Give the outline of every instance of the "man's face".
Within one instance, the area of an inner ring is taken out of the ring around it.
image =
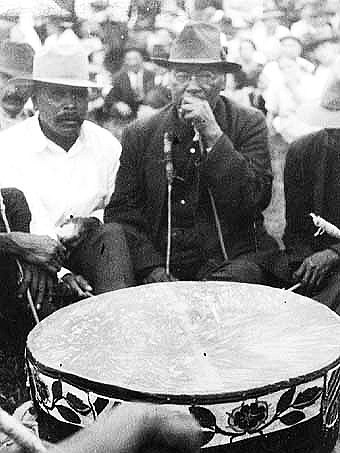
[[[9,75],[4,73],[0,73],[0,103],[1,107],[10,117],[15,118],[22,110],[30,95],[27,85],[23,82],[18,81],[9,83],[9,80],[13,77]]]
[[[138,72],[142,67],[143,63],[143,58],[141,54],[137,51],[133,50],[130,50],[125,54],[124,61],[125,66],[128,71]]]
[[[219,93],[225,86],[225,74],[211,69],[204,69],[203,67],[199,67],[188,65],[176,67],[171,73],[171,90],[173,102],[179,107],[185,97],[192,97],[202,99],[208,101],[212,109],[215,107]]]
[[[44,83],[37,86],[34,93],[34,102],[35,106],[39,112],[39,116],[40,122],[54,134],[63,138],[70,138],[79,136],[81,126],[87,114],[88,104],[88,89],[83,87],[76,87],[61,85],[50,84]]]

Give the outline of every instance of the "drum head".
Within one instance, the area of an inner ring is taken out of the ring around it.
[[[147,393],[167,395],[201,395],[232,394],[279,384],[286,380],[293,384],[308,376],[319,375],[339,360],[340,352],[340,318],[324,306],[308,298],[281,290],[259,285],[217,282],[176,282],[147,285],[125,289],[94,297],[61,309],[45,319],[30,332],[26,348],[32,359],[45,369],[58,374],[83,378],[88,381]]]

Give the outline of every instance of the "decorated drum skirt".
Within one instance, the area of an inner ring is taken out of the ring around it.
[[[204,440],[202,448],[213,451],[292,452],[332,451],[338,433],[339,419],[340,363],[340,318],[326,307],[305,297],[284,291],[259,285],[216,282],[174,282],[140,286],[104,294],[61,309],[42,321],[29,335],[27,343],[27,362],[33,397],[43,420],[71,429],[90,425],[99,414],[119,405],[146,402],[174,406],[193,415],[202,426]]]

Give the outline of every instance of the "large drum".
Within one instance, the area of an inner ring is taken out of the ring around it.
[[[259,285],[216,282],[175,282],[148,285],[116,291],[92,298],[61,309],[42,321],[29,335],[27,345],[27,358],[33,397],[44,419],[57,421],[63,427],[79,427],[91,424],[100,412],[121,404],[134,404],[141,401],[175,406],[193,414],[204,429],[204,448],[219,451],[248,452],[298,452],[331,451],[338,433],[340,374],[340,318],[323,305],[299,295]]]

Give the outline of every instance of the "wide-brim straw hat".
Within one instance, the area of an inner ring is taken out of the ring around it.
[[[177,39],[174,40],[170,49],[169,58],[151,58],[155,63],[161,66],[169,68],[186,65],[204,67],[214,69],[226,73],[235,73],[241,69],[240,65],[233,62],[227,61],[226,55],[221,45],[220,32],[216,26],[201,22],[193,22],[184,26]]]
[[[28,44],[24,43],[13,42],[9,40],[4,40],[0,42],[0,72],[8,75],[12,77],[22,76],[25,77],[31,77],[33,68],[33,63],[34,51],[32,47]]]
[[[90,67],[87,52],[72,30],[65,30],[57,41],[51,44],[43,46],[42,49],[35,54],[33,62],[33,72],[31,77],[18,77],[30,82],[36,82],[61,85],[65,86],[95,88],[99,87],[97,83],[90,81]]]
[[[330,77],[321,96],[313,100],[304,103],[298,108],[296,113],[297,117],[307,124],[321,129],[326,128],[340,128],[340,59],[338,59],[334,66]]]

